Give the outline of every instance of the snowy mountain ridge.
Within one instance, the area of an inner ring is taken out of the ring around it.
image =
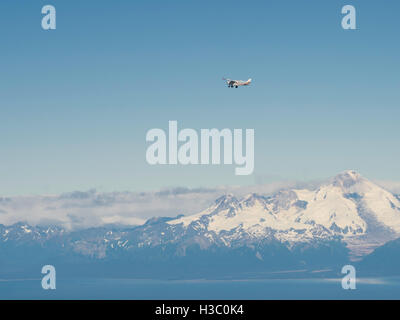
[[[267,197],[255,194],[249,195],[240,200],[231,195],[227,195],[217,199],[214,205],[195,215],[180,218],[167,222],[171,225],[180,225],[186,228],[190,226],[202,230],[212,232],[223,238],[226,244],[245,233],[252,238],[263,238],[272,234],[274,238],[282,242],[292,243],[340,237],[351,246],[358,240],[360,246],[370,245],[372,240],[377,246],[400,236],[400,201],[396,196],[361,176],[356,171],[346,171],[339,174],[315,190],[302,189],[284,190]]]
[[[138,264],[161,258],[172,263],[189,255],[195,255],[199,262],[207,261],[203,255],[210,255],[211,259],[226,259],[236,256],[235,263],[243,262],[242,255],[256,259],[254,266],[261,260],[267,263],[277,263],[277,267],[297,265],[304,260],[303,250],[310,252],[308,256],[323,264],[328,258],[335,262],[345,257],[354,260],[359,260],[390,241],[400,237],[400,202],[399,198],[353,171],[344,171],[315,189],[285,189],[268,196],[253,193],[239,199],[229,194],[220,197],[208,208],[194,215],[171,218],[151,218],[143,225],[131,227],[108,226],[70,231],[54,226],[33,226],[23,223],[8,226],[0,225],[0,251],[4,256],[17,255],[22,260],[28,252],[49,258],[84,257],[98,261],[102,260],[137,259]]]

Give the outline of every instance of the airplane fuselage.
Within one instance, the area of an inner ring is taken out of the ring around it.
[[[232,87],[238,88],[240,86],[245,86],[250,85],[250,84],[252,80],[250,79],[249,79],[246,81],[236,80],[232,80],[226,79],[227,84],[229,88],[234,88]]]

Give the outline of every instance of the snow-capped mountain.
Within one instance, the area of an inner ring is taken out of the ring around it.
[[[23,223],[16,223],[15,225],[9,226],[0,225],[0,241],[5,242],[13,242],[17,243],[28,242],[34,242],[43,243],[55,237],[60,237],[66,234],[66,230],[56,226],[47,227],[31,226],[27,224]]]
[[[55,261],[64,265],[68,272],[81,265],[106,264],[108,271],[124,269],[126,274],[148,276],[169,272],[167,276],[177,276],[190,271],[190,275],[202,276],[206,274],[226,274],[228,269],[234,273],[262,273],[267,270],[318,269],[330,268],[334,270],[350,260],[359,260],[390,241],[400,237],[400,202],[399,198],[353,171],[345,171],[314,189],[285,189],[271,195],[249,194],[241,199],[229,194],[219,198],[208,208],[194,215],[171,218],[152,218],[141,226],[129,227],[106,226],[70,232],[58,227],[31,226],[21,223],[10,226],[0,225],[0,269],[15,270],[14,263],[24,263],[23,271],[28,262],[34,265]]]
[[[192,228],[196,230],[212,232],[220,238],[228,245],[233,241],[241,238],[245,235],[254,239],[262,239],[266,237],[273,237],[280,242],[292,244],[336,237],[341,237],[351,250],[355,258],[371,251],[376,247],[400,236],[400,202],[397,197],[363,177],[355,171],[346,171],[338,175],[315,190],[297,189],[281,191],[271,196],[266,197],[261,195],[251,194],[240,200],[231,195],[224,196],[216,200],[215,204],[198,214],[169,221],[169,225],[181,225],[185,228]]]

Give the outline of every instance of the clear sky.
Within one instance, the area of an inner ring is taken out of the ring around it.
[[[400,1],[347,0],[211,1],[155,1],[1,0],[0,8],[0,195],[55,193],[96,188],[103,191],[148,190],[176,186],[201,187],[266,183],[281,179],[309,180],[328,177],[347,169],[354,169],[371,179],[400,180],[400,78]],[[149,166],[145,159],[147,129],[168,127],[168,120],[177,120],[180,128],[255,128],[255,170],[253,175],[245,177],[234,176],[234,166]],[[50,3],[57,8],[57,31],[41,30],[41,7]],[[342,30],[341,25],[341,7],[348,3],[357,8],[357,30]],[[254,78],[251,87],[229,90],[220,79],[224,76],[236,79]]]

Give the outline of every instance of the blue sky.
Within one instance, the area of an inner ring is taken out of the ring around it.
[[[201,187],[266,183],[284,179],[305,180],[325,178],[347,169],[354,169],[371,179],[400,180],[399,116],[400,84],[399,1],[383,1],[234,1],[58,1],[3,0],[0,4],[0,195],[55,193],[96,188],[103,191],[123,190],[140,191],[176,186]],[[177,120],[180,128],[255,128],[255,170],[253,176],[241,177],[234,175],[234,166],[149,166],[145,159],[147,129],[156,128],[167,129],[168,120]],[[41,30],[41,7],[50,3],[57,8],[57,31]],[[341,28],[341,7],[347,4],[356,6],[358,30],[346,31]],[[223,76],[240,79],[254,78],[253,86],[247,88],[227,89],[221,80]]]

